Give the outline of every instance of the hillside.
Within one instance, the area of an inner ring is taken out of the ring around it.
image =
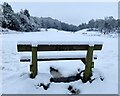
[[[25,9],[23,10],[22,8],[20,12],[16,13],[14,11],[11,6],[12,5],[7,4],[9,3],[4,2],[3,5],[0,5],[2,9],[1,12],[2,10],[2,18],[3,18],[1,22],[2,22],[2,27],[5,28],[12,29],[10,30],[23,31],[29,32],[36,31],[40,31],[40,28],[47,28],[45,29],[51,28],[55,28],[60,30],[73,31],[77,31],[78,29],[78,27],[74,25],[71,24],[71,25],[60,21],[56,19],[52,19],[51,17],[34,17],[29,14],[29,10]]]

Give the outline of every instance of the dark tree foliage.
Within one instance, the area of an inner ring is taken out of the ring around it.
[[[86,29],[88,25],[85,23],[83,23],[78,26],[79,30]]]
[[[88,23],[88,27],[90,28],[94,28],[95,27],[95,23],[94,19],[90,20]]]
[[[7,25],[5,21],[2,21],[2,26],[3,28],[7,28]]]
[[[97,19],[95,20],[93,19],[88,22],[88,24],[84,24],[84,23],[78,26],[80,30],[83,29],[89,28],[89,31],[96,31],[96,30],[101,32],[105,34],[107,34],[111,32],[116,32],[114,31],[118,32],[115,30],[118,30],[119,26],[118,22],[119,24],[119,20],[114,19],[111,15],[110,17],[106,17],[103,19]]]
[[[26,15],[29,19],[30,17],[30,15],[28,10],[26,8],[24,11],[24,15]]]
[[[15,12],[12,10],[12,8],[8,3],[4,2],[2,6],[3,8],[3,14],[11,13]]]
[[[118,19],[117,22],[117,24],[118,22],[117,27],[120,27],[120,19]]]

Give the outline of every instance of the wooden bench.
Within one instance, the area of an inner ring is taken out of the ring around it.
[[[30,60],[32,64],[30,65],[30,69],[31,75],[30,73],[30,78],[35,78],[35,76],[36,76],[38,72],[37,61],[44,61],[61,60],[81,60],[85,65],[85,70],[83,76],[83,82],[87,82],[90,78],[92,75],[92,68],[94,67],[94,63],[93,59],[97,59],[97,56],[93,55],[93,51],[96,50],[101,50],[102,48],[103,43],[101,42],[71,42],[73,43],[69,42],[52,42],[48,43],[44,42],[33,42],[27,41],[29,42],[23,41],[19,42],[18,41],[17,48],[18,52],[32,52],[32,58],[29,56],[25,56],[20,59],[21,62],[30,62]],[[83,55],[72,55],[74,56],[63,55],[59,57],[53,56],[37,56],[37,52],[39,51],[59,51],[57,52],[62,51],[87,51],[87,54]]]

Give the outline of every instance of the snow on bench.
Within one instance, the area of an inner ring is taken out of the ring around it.
[[[42,55],[44,56],[40,55],[42,56],[37,56],[37,61],[48,61],[61,60],[78,60],[86,58],[86,54],[78,54],[80,55],[73,54],[69,54],[65,55],[67,54],[64,54],[60,55],[62,54],[51,55],[47,54],[49,55]],[[32,56],[21,56],[20,61],[23,62],[28,62],[32,61]],[[95,53],[93,56],[93,60],[96,59],[97,59],[97,55]]]
[[[90,45],[88,46],[101,45],[102,44],[103,46],[103,42],[93,41],[84,42],[76,41],[20,41],[16,44],[21,45],[30,45],[34,46],[43,45]]]

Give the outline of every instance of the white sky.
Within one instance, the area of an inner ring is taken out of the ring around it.
[[[95,18],[93,19],[103,18],[107,16],[114,16],[112,17],[117,18],[118,16],[118,3],[116,2],[66,2],[68,3],[64,2],[11,2],[8,4],[10,4],[15,12],[19,12],[21,8],[22,9],[26,9],[24,8],[28,9],[31,15],[31,16],[44,17],[51,17],[55,19],[57,19],[64,22],[71,24],[79,25],[80,24],[83,22],[88,22],[90,19]]]

